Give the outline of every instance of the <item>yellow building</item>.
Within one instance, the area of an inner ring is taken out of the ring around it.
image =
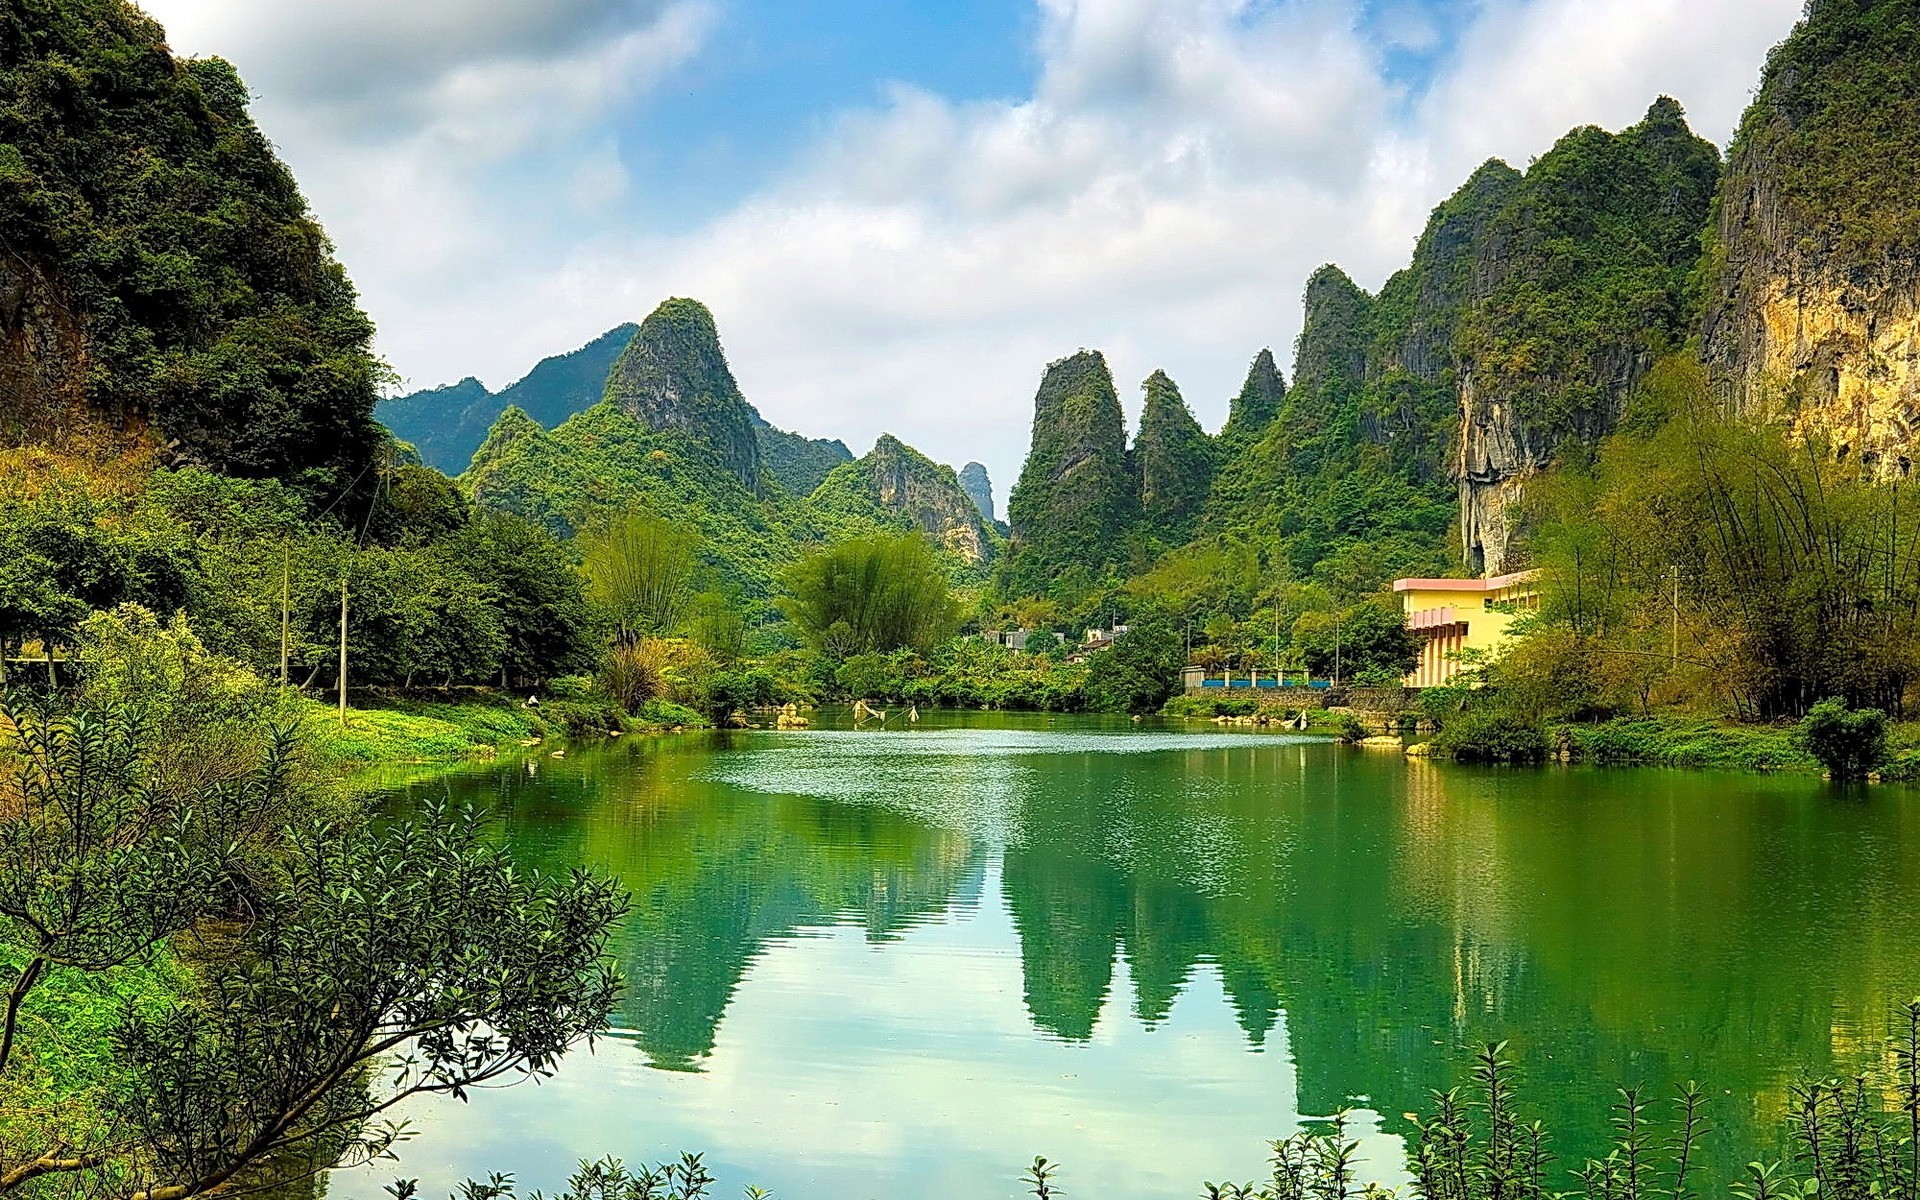
[[[1497,654],[1505,645],[1511,623],[1536,605],[1535,572],[1522,572],[1486,579],[1400,579],[1394,584],[1410,629],[1424,642],[1419,664],[1404,680],[1407,687],[1443,686],[1461,671],[1461,655],[1468,650]]]

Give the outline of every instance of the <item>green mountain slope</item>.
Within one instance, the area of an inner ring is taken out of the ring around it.
[[[1133,451],[1134,465],[1140,480],[1141,515],[1150,534],[1175,545],[1188,540],[1211,487],[1214,469],[1214,446],[1190,412],[1174,381],[1160,370],[1146,380],[1144,408]]]
[[[382,401],[375,414],[397,437],[416,446],[424,462],[451,475],[463,471],[493,425],[508,408],[517,408],[542,427],[551,428],[603,399],[608,373],[639,327],[627,323],[609,331],[576,351],[542,360],[525,377],[499,393],[492,393],[471,376],[459,383]]]
[[[890,435],[882,435],[868,455],[835,469],[809,499],[814,510],[823,516],[896,525],[921,531],[966,567],[985,565],[999,553],[1002,539],[986,522],[950,467],[936,463]]]
[[[793,496],[805,496],[814,491],[836,467],[853,461],[854,457],[844,443],[837,439],[815,439],[774,427],[749,405],[749,416],[759,448],[763,469]]]

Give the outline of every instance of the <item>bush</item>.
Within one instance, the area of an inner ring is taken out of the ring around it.
[[[1442,728],[1433,743],[1438,751],[1461,762],[1526,764],[1543,762],[1547,757],[1548,743],[1544,727],[1506,709],[1467,710],[1454,716]]]
[[[1814,705],[1800,725],[1799,739],[1806,750],[1821,762],[1835,780],[1861,780],[1884,763],[1888,756],[1888,716],[1879,709],[1850,709],[1842,698],[1830,698]]]

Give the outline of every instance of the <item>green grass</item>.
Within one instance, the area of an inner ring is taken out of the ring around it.
[[[303,714],[314,751],[322,763],[345,774],[374,766],[457,763],[492,758],[503,747],[545,737],[549,729],[537,714],[504,697],[496,701],[474,700],[454,703],[393,700],[378,708],[349,708],[344,730],[333,706],[310,700],[302,702]]]
[[[1617,719],[1601,723],[1557,726],[1552,732],[1554,745],[1567,744],[1575,760],[1612,765],[1655,765],[1686,768],[1761,771],[1820,771],[1820,764],[1796,744],[1792,727],[1757,725],[1727,725],[1707,719],[1668,717],[1645,719]]]

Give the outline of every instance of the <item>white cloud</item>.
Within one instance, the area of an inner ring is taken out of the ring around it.
[[[630,216],[613,129],[624,104],[690,59],[714,25],[702,0],[673,3],[335,0],[155,0],[188,50],[228,54],[263,94],[259,119],[286,148],[382,328],[382,347],[404,374],[425,385],[476,372],[496,384],[673,294],[701,296],[715,308],[745,390],[773,421],[862,447],[884,429],[951,461],[986,461],[1003,498],[1023,455],[1032,391],[1044,362],[1087,345],[1108,350],[1125,396],[1156,365],[1170,369],[1205,422],[1216,425],[1255,350],[1291,345],[1303,280],[1320,262],[1338,261],[1370,287],[1404,262],[1427,212],[1489,154],[1523,165],[1574,124],[1628,125],[1663,91],[1679,98],[1704,136],[1725,141],[1752,88],[1766,48],[1789,30],[1800,0],[1489,0],[1474,7],[1431,88],[1410,103],[1361,32],[1352,0],[1038,0],[1040,73],[1032,95],[1016,102],[961,103],[900,86],[876,109],[842,114],[775,184],[687,232],[663,233]],[[1436,43],[1419,10],[1404,6],[1386,40],[1417,50]],[[370,59],[338,80],[314,64],[361,48]]]

